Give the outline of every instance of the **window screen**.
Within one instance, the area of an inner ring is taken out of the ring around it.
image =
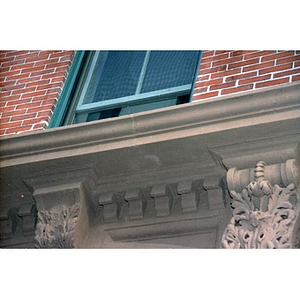
[[[83,103],[92,103],[121,98],[129,96],[151,92],[191,84],[194,75],[199,53],[198,51],[101,51],[96,62],[88,87],[86,91]]]

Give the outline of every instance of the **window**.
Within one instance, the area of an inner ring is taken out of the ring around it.
[[[153,109],[189,102],[194,82],[198,69],[201,52],[197,51],[79,51],[76,55],[62,94],[50,123],[49,127],[78,123],[120,116]]]

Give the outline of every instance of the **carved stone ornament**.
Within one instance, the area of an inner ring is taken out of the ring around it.
[[[36,228],[35,235],[34,239],[36,248],[74,248],[74,238],[75,226],[77,222],[79,213],[79,203],[72,206],[58,205],[54,207],[49,211],[38,211],[38,220]]]
[[[256,164],[255,171],[255,181],[250,182],[240,194],[234,191],[230,191],[233,200],[232,204],[233,212],[233,216],[222,237],[222,248],[243,248],[247,249],[252,248],[293,248],[292,234],[297,216],[297,210],[295,209],[298,205],[299,198],[296,191],[294,183],[289,184],[287,187],[283,188],[277,185],[271,186],[269,182],[265,179],[264,173],[265,163],[261,161]]]

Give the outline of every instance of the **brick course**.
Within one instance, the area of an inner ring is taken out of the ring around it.
[[[25,132],[45,129],[48,125],[59,96],[64,84],[75,53],[75,51],[37,51],[16,51],[0,51],[0,135],[8,135],[21,133]]]
[[[193,97],[193,101],[202,100],[208,98],[248,91],[275,85],[298,81],[300,80],[300,58],[299,51],[257,51],[251,50],[247,51],[243,50],[235,51],[216,51],[210,50],[208,51],[203,51],[202,59],[198,76],[196,82]],[[216,79],[222,79],[222,81],[216,81]],[[202,60],[205,63],[202,65]]]
[[[37,51],[0,51],[0,135],[9,135],[45,129],[48,125],[68,74],[75,52],[62,50],[52,51]],[[199,101],[225,95],[234,94],[291,82],[300,81],[300,51],[276,51],[240,50],[236,51],[230,50],[210,50],[203,52],[199,73],[197,78],[193,95],[193,101]]]

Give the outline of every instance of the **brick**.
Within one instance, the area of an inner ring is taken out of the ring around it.
[[[197,94],[203,93],[207,92],[208,88],[209,87],[203,87],[201,88],[196,88],[194,91],[194,95]]]
[[[52,104],[50,105],[41,106],[37,107],[29,108],[27,111],[27,113],[31,113],[35,112],[37,113],[43,110],[53,110],[55,107],[56,106]]]
[[[265,62],[266,61],[278,59],[284,57],[293,55],[295,53],[292,51],[283,51],[285,52],[280,52],[275,54],[269,55],[267,55],[261,58],[261,62]]]
[[[19,121],[15,121],[17,122],[13,122],[2,124],[0,122],[0,127],[1,129],[15,127],[21,126],[21,123],[23,122]]]
[[[202,81],[209,80],[210,76],[211,75],[202,75],[204,76],[199,76],[197,77],[197,81]]]
[[[248,72],[235,75],[230,76],[225,78],[225,82],[228,82],[237,80],[245,78],[249,78],[252,77],[257,76],[257,71],[252,71],[254,72]]]
[[[63,66],[68,67],[69,65],[69,63],[67,62],[57,62],[59,63],[54,63],[46,64],[45,70],[46,69],[55,68],[59,67],[60,68],[65,67]]]
[[[293,69],[288,71],[280,72],[279,72],[273,75],[275,76],[272,77],[277,78],[287,76],[295,74],[300,74],[300,68],[296,69]]]
[[[214,92],[210,92],[199,95],[196,95],[194,98],[193,96],[193,101],[204,99],[218,96],[218,91],[212,91]]]
[[[223,66],[213,67],[209,69],[201,70],[200,69],[199,75],[203,75],[210,74],[221,71],[225,71],[226,69],[226,65],[221,65]]]
[[[225,65],[236,62],[241,61],[243,58],[243,56],[235,56],[237,57],[227,58],[229,59],[224,59],[213,62],[212,66],[215,67],[223,65]]]
[[[230,57],[241,56],[239,55],[244,55],[244,56],[249,53],[258,52],[255,50],[234,50],[236,51],[231,51],[230,56]]]
[[[62,72],[57,72],[49,74],[42,75],[42,79],[52,79],[52,80],[57,77],[61,77],[62,76],[67,77],[68,73],[65,71],[60,71]]]
[[[34,63],[30,62],[32,63],[25,63],[20,65],[16,65],[11,67],[11,71],[21,70],[23,74],[24,72],[22,71],[26,68],[29,68],[34,66]]]
[[[239,80],[238,84],[240,85],[244,85],[245,84],[257,82],[267,80],[271,78],[271,74],[266,74],[268,75],[258,76],[257,76],[245,79]]]
[[[209,80],[205,81],[197,82],[195,86],[197,88],[206,86],[210,86],[216,84],[222,83],[222,78],[218,78],[218,79]]]
[[[247,84],[249,85],[240,86],[238,87],[225,89],[221,91],[221,93],[222,95],[231,94],[244,91],[253,89],[253,84]]]
[[[2,67],[11,67],[11,66],[23,64],[25,61],[25,59],[17,59],[19,60],[15,60],[10,62],[6,62],[2,63]]]
[[[66,79],[66,77],[64,76],[57,76],[59,77],[55,77],[51,79],[51,83],[57,83],[55,82],[59,83],[58,82],[64,83]]]
[[[217,78],[224,77],[236,74],[241,73],[242,69],[241,68],[237,68],[235,69],[229,70],[213,73],[212,72],[211,77],[212,79]]]
[[[10,52],[9,50],[8,53],[7,52],[6,57],[14,56],[18,56],[23,54],[27,54],[30,52],[26,50],[27,51],[17,51],[14,50]]]
[[[28,72],[27,74],[23,74],[27,76],[23,78],[25,79],[20,79],[19,78],[18,83],[23,83],[38,82],[40,80],[41,76],[29,77],[28,76]],[[28,88],[28,83],[27,86]]]
[[[213,53],[216,55],[225,54],[226,53],[228,54],[232,51],[230,50],[217,50]]]
[[[21,132],[30,131],[31,127],[32,126],[19,126],[21,127],[11,128],[6,130],[5,134],[11,134],[15,133],[16,134]]]
[[[57,63],[59,62],[59,58],[56,58],[52,59],[45,59],[41,61],[35,63],[37,64],[35,64],[36,66],[47,65],[53,63]]]
[[[17,70],[13,71],[2,72],[2,70],[0,73],[0,77],[3,78],[1,77],[6,77],[15,75],[20,74],[20,70]]]
[[[46,126],[46,124],[42,123],[38,123],[40,124],[35,124],[32,129],[33,130],[37,130],[44,129]]]
[[[226,54],[219,55],[215,56],[217,55],[206,57],[202,57],[201,62],[202,63],[209,63],[218,61],[224,59],[229,58],[229,53],[224,53]]]
[[[22,74],[12,75],[14,76],[9,76],[9,78],[16,80],[14,79],[18,80],[21,79],[28,78],[28,74],[24,74],[20,73]]]
[[[15,57],[11,56],[12,57],[4,58],[5,57],[1,58],[0,56],[0,65],[7,62],[13,62],[15,59]]]
[[[20,89],[24,89],[25,85],[26,84],[17,84],[19,85],[14,85],[6,86],[2,88],[2,91],[10,91]]]
[[[42,61],[46,61],[48,59],[49,55],[40,55],[42,56],[37,56],[28,58],[27,57],[26,62],[34,62],[36,67],[37,64],[35,63]]]
[[[256,70],[258,70],[273,66],[275,65],[275,61],[273,60],[274,61],[269,61],[264,63],[260,63],[248,66],[243,67],[243,72],[248,72]]]
[[[299,61],[300,59],[300,55],[293,55],[293,56],[281,59],[279,59],[276,61],[276,65],[278,65],[289,62]]]
[[[37,90],[47,90],[47,91],[54,88],[59,88],[63,85],[62,84],[58,82],[59,83],[55,83],[47,84],[39,85],[37,88]]]
[[[7,103],[7,107],[15,106],[20,104],[29,103],[31,99],[31,98],[29,99],[24,100],[26,99],[19,100],[21,99],[17,100],[10,101]]]
[[[33,107],[37,107],[40,106],[41,102],[36,102],[34,103],[28,103],[17,105],[17,109],[29,109]]]
[[[51,117],[52,115],[52,111],[50,110],[45,110],[47,111],[42,111],[38,112],[37,117],[43,117],[41,116]]]
[[[24,68],[22,69],[21,73],[31,73],[37,71],[41,71],[45,69],[45,66],[43,65],[41,66],[34,66],[36,67],[32,66],[34,67]]]
[[[8,123],[10,120],[10,118],[8,117],[4,118],[1,118],[0,123],[1,124]]]
[[[15,116],[11,118],[11,121],[20,121],[18,120],[22,121],[23,120],[35,118],[37,114],[35,113],[30,113],[32,114],[27,114],[19,116]]]
[[[35,87],[31,87],[24,89],[14,90],[12,91],[12,95],[22,94],[26,92],[26,93],[35,91]]]
[[[232,63],[228,64],[228,69],[232,69],[240,67],[242,67],[255,64],[259,62],[259,59],[257,58],[253,58],[255,59],[246,60],[240,61],[242,62]]]
[[[229,87],[231,87],[235,85],[235,80],[234,82],[230,82],[226,83],[218,84],[210,86],[210,89],[209,90],[211,91],[219,89],[223,89]]]
[[[25,86],[29,87],[34,86],[38,86],[47,85],[50,81],[50,79],[46,79],[48,80],[38,80],[32,81],[26,84],[28,85]]]
[[[1,112],[3,116],[10,116],[10,114],[6,114],[7,112],[10,113],[14,111],[16,107],[15,105],[15,107],[9,106],[11,107],[6,106],[6,107],[1,108]]]
[[[296,61],[298,62],[294,62],[294,67],[300,67],[300,61]]]
[[[0,75],[5,72],[8,72],[10,68],[9,67],[5,67],[4,69],[4,67],[0,67]],[[1,75],[1,77],[2,77],[2,76]]]
[[[27,120],[24,120],[22,123],[22,125],[32,125],[46,120],[46,118],[44,117],[40,117],[42,118],[35,118]]]
[[[6,90],[5,88],[9,87],[10,86],[14,86],[16,84],[16,80],[9,80],[7,81],[1,81],[0,83],[0,87],[4,89],[1,90]]]
[[[22,58],[26,60],[27,63],[27,59],[30,58],[37,58],[39,54],[40,53],[34,52],[28,52],[30,53],[19,55],[17,56],[20,58]]]
[[[27,93],[25,93],[20,97],[23,98],[33,97],[35,96],[44,95],[46,91],[42,91],[44,90],[40,91],[36,91]]]
[[[1,88],[0,91],[0,98],[7,97],[5,96],[10,96],[12,93],[12,91],[1,91]]]
[[[275,85],[286,83],[289,81],[289,78],[280,78],[282,79],[278,79],[262,82],[256,83],[256,86],[254,87],[258,88],[270,86]]]
[[[300,75],[295,75],[297,76],[293,76],[292,79],[293,83],[295,81],[299,81],[300,79]]]
[[[75,54],[75,51],[58,51],[55,53],[50,54],[51,59],[52,58],[57,57],[61,57],[66,55],[71,56]]]
[[[62,89],[58,87],[56,88],[52,88],[47,90],[46,92],[47,96],[49,94],[55,93],[59,93],[59,95]]]
[[[244,57],[245,60],[253,58],[261,57],[267,55],[274,54],[277,52],[275,51],[255,51],[257,52],[248,53],[250,54],[245,54]]]
[[[201,63],[200,65],[200,69],[206,69],[211,67],[211,62],[207,62],[209,63]]]
[[[52,75],[55,70],[54,67],[53,69],[49,69],[45,70],[32,72],[30,75],[30,77],[32,77],[40,75],[48,74],[52,73]]]
[[[268,68],[263,69],[259,71],[259,75],[262,75],[268,73],[280,71],[285,70],[291,69],[292,67],[292,63],[287,63],[289,64],[285,64],[281,65]]]

